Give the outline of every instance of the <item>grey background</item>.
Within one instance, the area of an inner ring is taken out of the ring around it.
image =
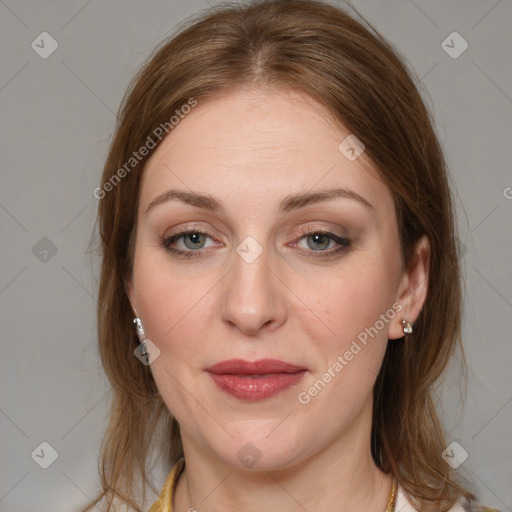
[[[1,259],[0,289],[1,375],[0,427],[0,512],[74,511],[99,490],[97,459],[110,401],[110,387],[98,363],[95,317],[98,262],[85,253],[94,222],[97,202],[92,193],[98,182],[114,127],[115,113],[129,81],[149,52],[186,17],[209,5],[203,0],[108,1],[28,1],[0,0],[0,36],[1,70],[0,86],[2,178],[0,191]],[[504,511],[512,511],[512,433],[511,319],[512,203],[511,143],[512,125],[512,4],[510,0],[430,1],[395,0],[384,2],[357,0],[353,4],[402,52],[418,74],[424,97],[433,107],[437,128],[448,159],[457,196],[462,261],[466,280],[464,329],[466,352],[470,367],[466,404],[462,410],[457,367],[448,374],[441,394],[448,442],[457,441],[470,457],[457,469],[471,478],[483,502]],[[60,44],[51,56],[43,60],[30,45],[45,30]],[[455,60],[440,45],[455,30],[470,44],[467,50]],[[45,470],[35,462],[44,440],[58,452],[58,459]],[[162,483],[168,468],[154,471],[157,484]]]

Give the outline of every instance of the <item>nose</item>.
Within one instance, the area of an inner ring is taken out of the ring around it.
[[[223,281],[223,297],[221,309],[222,320],[230,324],[232,328],[236,328],[245,334],[252,335],[258,334],[262,329],[275,330],[286,321],[287,309],[285,293],[286,289],[276,275],[278,271],[269,265],[268,251],[264,250],[254,261],[243,257],[243,252],[234,254],[234,262],[232,270]]]

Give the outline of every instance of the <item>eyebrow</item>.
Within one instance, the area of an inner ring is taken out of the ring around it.
[[[343,188],[338,188],[312,192],[286,196],[281,203],[279,207],[279,212],[287,212],[307,206],[307,205],[326,201],[336,198],[342,198],[351,199],[356,201],[368,208],[374,210],[373,205],[360,195],[352,190]],[[176,199],[190,205],[205,209],[213,212],[224,211],[221,203],[211,196],[197,193],[171,189],[156,197],[149,205],[146,211],[146,215],[153,208],[163,203]]]

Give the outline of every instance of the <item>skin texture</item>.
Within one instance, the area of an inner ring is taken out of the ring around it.
[[[416,248],[416,257],[409,269],[403,269],[397,223],[392,195],[363,155],[351,162],[337,147],[349,133],[338,130],[323,107],[309,98],[292,91],[247,88],[198,105],[164,140],[145,165],[141,188],[133,276],[129,286],[133,312],[141,318],[148,338],[159,347],[160,355],[150,367],[164,401],[180,425],[187,467],[178,484],[174,510],[301,510],[385,510],[391,479],[375,466],[370,451],[372,392],[388,340],[402,337],[401,317],[414,322],[425,299],[429,251],[427,239],[421,239]],[[242,402],[217,388],[204,368],[233,357],[251,361],[273,357],[308,369],[301,383],[267,400]],[[340,197],[281,213],[279,205],[286,196],[342,187],[354,191],[372,204],[370,208],[353,199]],[[365,346],[332,377],[333,365],[363,330],[375,324],[397,302],[401,308]],[[224,208],[215,213],[174,199],[145,210],[155,198],[169,189],[212,195]],[[161,244],[161,238],[196,229],[209,232],[195,243],[186,237],[175,240],[171,247],[191,252],[201,250],[203,254],[189,259],[169,253]],[[250,235],[263,251],[251,264],[242,258],[235,249]],[[331,379],[306,405],[298,400],[299,393],[306,391],[331,368]],[[315,240],[300,230],[312,233],[320,229],[351,240],[347,250],[333,254],[340,245],[327,237]],[[262,457],[251,469],[244,465],[236,453],[249,442]]]

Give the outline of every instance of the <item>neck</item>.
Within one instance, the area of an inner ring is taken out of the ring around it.
[[[243,510],[249,512],[268,510],[321,512],[332,511],[385,512],[392,480],[375,465],[370,451],[371,407],[369,421],[356,421],[349,431],[345,432],[319,452],[310,457],[284,469],[269,471],[247,471],[235,469],[203,450],[182,432],[186,467],[178,482],[174,499],[174,512],[183,512],[195,509],[199,512],[213,512],[229,510]]]

